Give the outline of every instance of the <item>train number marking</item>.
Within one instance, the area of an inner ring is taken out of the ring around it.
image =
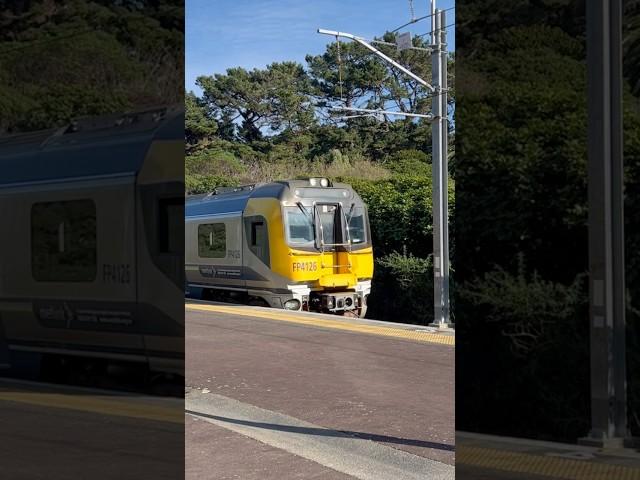
[[[292,265],[293,272],[298,272],[302,271],[306,272],[317,271],[318,267],[318,266],[317,262],[293,262]]]
[[[131,281],[131,269],[129,264],[103,264],[102,270],[103,274],[103,283],[124,284],[129,284]]]

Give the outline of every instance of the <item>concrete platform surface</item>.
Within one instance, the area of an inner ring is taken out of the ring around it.
[[[0,477],[14,480],[39,479],[48,480],[89,478],[99,480],[103,479],[136,480],[141,478],[170,479],[182,478],[184,470],[184,403],[183,399],[149,397],[96,390],[0,379],[0,463],[2,470]]]
[[[187,478],[253,478],[264,464],[257,466],[251,461],[238,465],[234,455],[216,454],[222,429],[233,432],[234,441],[247,450],[258,441],[272,455],[275,470],[281,461],[295,466],[315,462],[314,472],[320,477],[342,474],[350,478],[453,478],[455,458],[454,431],[454,342],[429,341],[396,334],[400,331],[415,333],[417,327],[323,316],[305,315],[265,309],[250,308],[245,316],[242,307],[186,303],[186,409],[198,422],[197,430],[186,429]],[[202,461],[216,462],[218,476],[206,476]],[[293,478],[274,473],[259,477],[267,480]],[[419,335],[446,336],[437,332],[423,331]],[[251,455],[251,451],[238,450],[237,456]]]

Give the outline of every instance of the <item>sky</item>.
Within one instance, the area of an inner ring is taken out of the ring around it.
[[[410,0],[187,0],[186,5],[186,61],[185,82],[186,90],[199,91],[194,80],[199,76],[225,72],[227,68],[240,66],[247,69],[262,68],[273,62],[297,61],[305,65],[304,58],[306,54],[322,55],[327,44],[335,41],[335,37],[318,34],[316,29],[321,28],[351,33],[369,39],[381,35],[388,30],[393,30],[411,20]],[[400,30],[420,34],[430,31],[430,19],[426,19]],[[412,0],[416,18],[429,14],[429,0]],[[448,50],[455,50],[454,27],[449,27],[448,32]],[[437,0],[437,8],[446,9],[454,6],[455,0]],[[455,22],[455,10],[448,10],[445,24],[449,25]]]

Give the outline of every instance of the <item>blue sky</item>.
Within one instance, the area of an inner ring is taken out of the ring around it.
[[[411,19],[408,0],[187,0],[186,5],[186,64],[185,79],[186,89],[198,91],[194,81],[198,76],[224,72],[227,68],[239,66],[249,69],[263,67],[270,63],[291,60],[304,63],[305,54],[320,54],[336,38],[316,33],[317,28],[343,31],[369,38],[397,28]],[[402,30],[418,34],[430,31],[430,20],[426,19]],[[413,0],[416,18],[428,14],[428,0]],[[446,9],[454,6],[454,0],[437,0],[437,8]],[[449,51],[455,49],[454,28],[448,28]],[[448,25],[455,21],[455,10],[446,11]]]

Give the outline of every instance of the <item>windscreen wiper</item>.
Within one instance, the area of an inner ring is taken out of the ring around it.
[[[298,207],[311,221],[313,224],[313,215],[308,212],[301,202],[297,202],[296,204]]]
[[[355,205],[355,201],[354,203],[352,203],[349,211],[347,215],[346,216],[349,222],[351,219],[353,210],[354,210],[356,203]]]

